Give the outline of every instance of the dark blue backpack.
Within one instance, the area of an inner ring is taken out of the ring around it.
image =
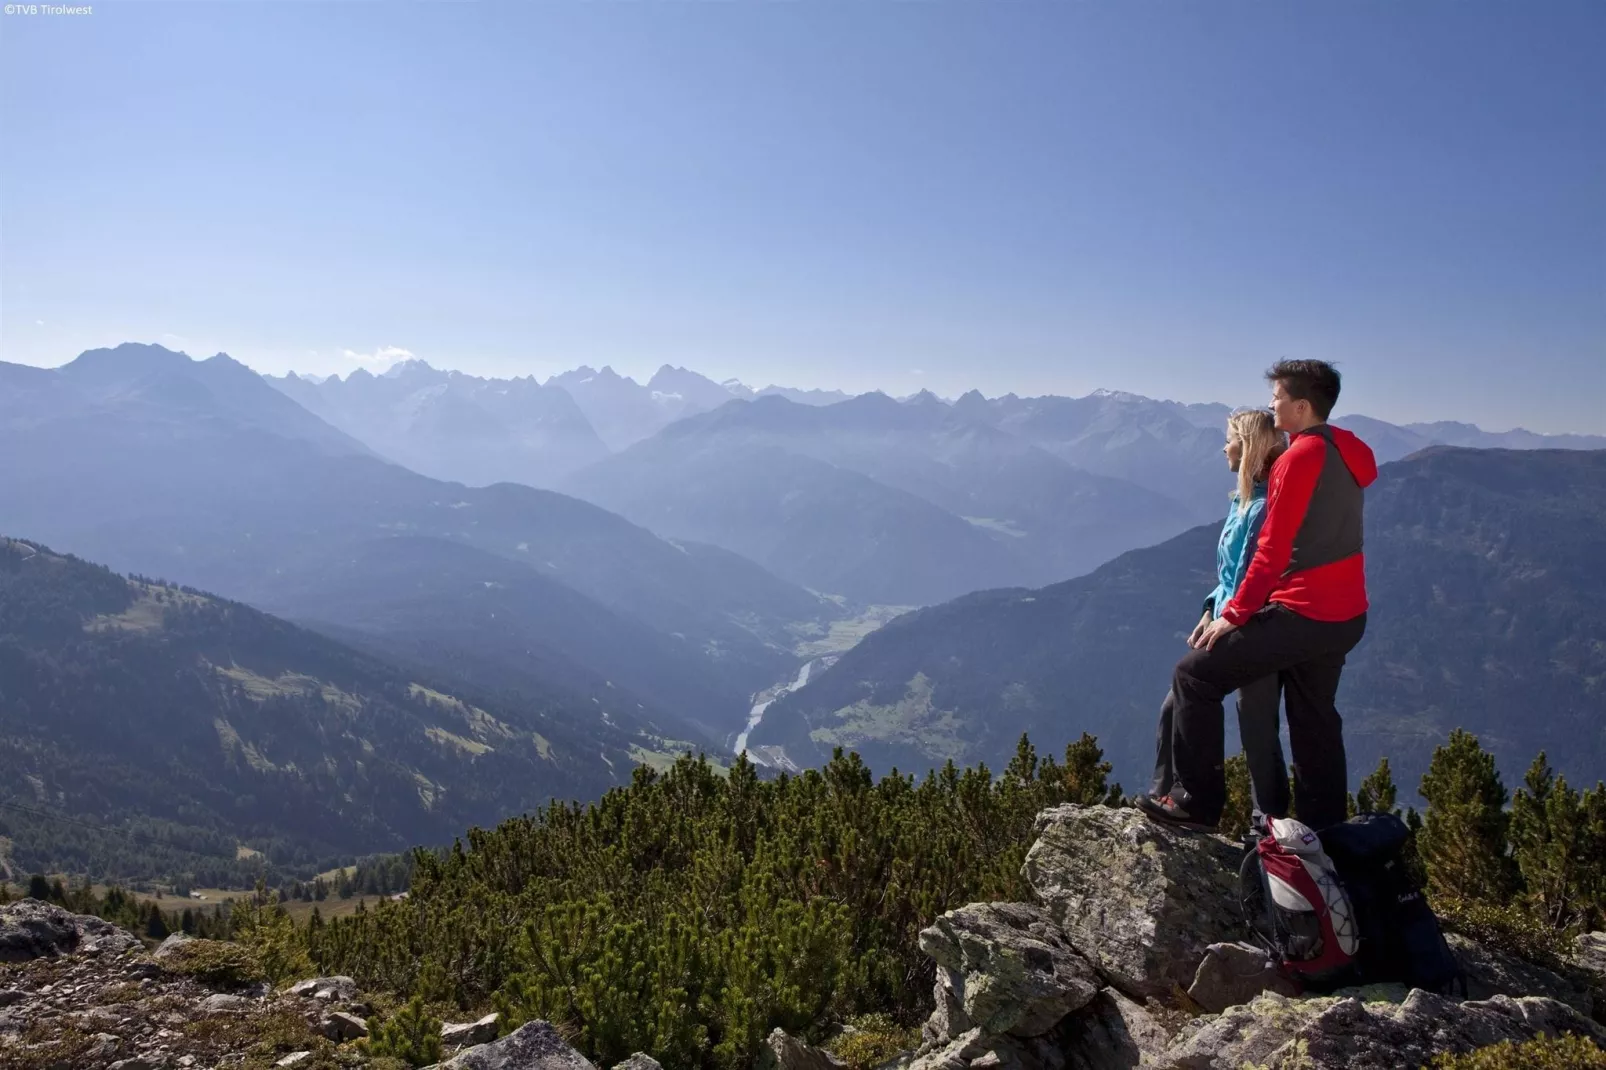
[[[1362,977],[1367,983],[1396,982],[1446,995],[1466,993],[1466,980],[1422,889],[1409,872],[1403,850],[1410,834],[1406,824],[1394,814],[1363,814],[1321,831],[1321,839],[1355,907],[1361,939],[1357,962]]]

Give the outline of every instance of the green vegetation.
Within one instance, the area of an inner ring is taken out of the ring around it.
[[[203,983],[226,987],[242,987],[268,978],[260,957],[252,948],[242,944],[220,940],[197,939],[182,944],[164,953],[163,967],[170,973],[191,977]]]
[[[1606,1053],[1591,1039],[1573,1033],[1559,1037],[1539,1036],[1519,1044],[1506,1041],[1468,1053],[1439,1055],[1429,1066],[1429,1070],[1606,1070]]]
[[[439,1060],[442,1052],[441,1020],[427,1013],[421,999],[415,996],[395,1014],[376,1024],[367,1043],[367,1051],[376,1056],[387,1056],[413,1066],[433,1064]]]
[[[682,757],[665,773],[640,766],[631,784],[586,807],[557,805],[489,831],[471,830],[466,846],[416,857],[411,895],[305,930],[309,953],[320,972],[351,974],[364,987],[472,1009],[495,1005],[511,1028],[534,1017],[550,1020],[599,1065],[645,1050],[670,1066],[746,1067],[769,1031],[778,1026],[819,1042],[834,1023],[879,1012],[889,1024],[854,1043],[865,1048],[916,1024],[926,1012],[933,968],[917,947],[917,933],[942,912],[976,900],[1025,898],[1020,870],[1038,811],[1061,801],[1108,801],[1108,764],[1090,736],[1067,748],[1064,761],[1042,760],[1024,737],[1003,774],[949,766],[920,780],[894,772],[877,782],[857,756],[838,753],[824,769],[764,782],[744,758],[723,777],[706,761]]]

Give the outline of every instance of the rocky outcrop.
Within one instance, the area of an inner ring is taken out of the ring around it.
[[[1046,810],[1037,818],[1037,839],[1028,854],[1023,872],[1035,893],[1075,947],[1094,961],[1112,984],[1135,997],[1162,995],[1192,982],[1202,955],[1210,944],[1238,939],[1243,929],[1238,904],[1237,866],[1243,854],[1240,846],[1222,837],[1182,832],[1159,826],[1136,810],[1066,805]]]
[[[469,1048],[439,1065],[439,1070],[595,1070],[594,1065],[565,1041],[550,1024],[544,1021],[532,1021],[500,1040]]]
[[[31,898],[0,906],[0,963],[20,963],[43,957],[75,953],[84,955],[119,954],[142,946],[135,936],[98,918],[73,914],[57,906]]]
[[[980,903],[949,912],[921,934],[921,947],[936,963],[935,1008],[909,1070],[1124,1070],[1135,1066],[1178,1070],[1378,1070],[1421,1066],[1436,1055],[1567,1030],[1606,1040],[1590,1013],[1589,994],[1571,978],[1452,937],[1476,997],[1463,1002],[1391,984],[1348,990],[1326,997],[1301,998],[1264,952],[1247,943],[1238,905],[1239,846],[1225,839],[1155,825],[1134,810],[1064,806],[1043,812],[1023,872],[1038,900],[1030,904]],[[1577,957],[1606,962],[1605,938],[1580,941]]]
[[[1248,1003],[1259,994],[1268,991],[1290,996],[1298,994],[1298,987],[1278,969],[1267,952],[1245,942],[1211,944],[1201,959],[1187,993],[1197,1006],[1211,1013],[1218,1013],[1233,1005]]]
[[[467,1023],[444,1023],[441,1030],[442,1043],[449,1048],[478,1045],[490,1042],[496,1038],[500,1028],[500,1014],[491,1013],[473,1022]]]
[[[1572,960],[1573,965],[1594,977],[1598,983],[1606,983],[1606,932],[1591,932],[1578,935],[1574,940]]]
[[[842,1070],[843,1064],[832,1055],[776,1028],[768,1036],[755,1064],[756,1070]]]
[[[637,1053],[632,1055],[627,1059],[615,1065],[611,1070],[662,1070],[661,1065],[655,1060],[644,1053]]]
[[[1184,1027],[1176,1043],[1159,1058],[1160,1065],[1177,1070],[1239,1070],[1246,1065],[1274,1070],[1393,1070],[1424,1065],[1439,1053],[1469,1051],[1506,1040],[1522,1041],[1539,1034],[1573,1032],[1606,1041],[1606,1033],[1565,1004],[1545,997],[1495,997],[1491,1000],[1460,1002],[1417,990],[1400,1002],[1366,1002],[1358,996],[1294,999],[1272,993]]]
[[[1592,1016],[1594,1002],[1589,987],[1579,979],[1566,977],[1545,967],[1479,944],[1461,935],[1451,933],[1446,938],[1465,974],[1469,999],[1482,1000],[1496,995],[1519,996],[1546,996],[1568,1004],[1585,1017]]]
[[[1096,969],[1071,944],[1043,907],[1028,904],[988,903],[968,906],[944,915],[919,935],[919,948],[944,969],[939,996],[949,1017],[949,1031],[960,1021],[965,1029],[978,1026],[988,1033],[1030,1037],[1046,1033],[1070,1013],[1090,1003],[1102,986]]]

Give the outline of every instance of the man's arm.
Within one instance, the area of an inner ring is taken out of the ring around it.
[[[1233,597],[1220,616],[1232,625],[1240,626],[1264,605],[1289,565],[1295,537],[1303,521],[1324,464],[1327,442],[1315,435],[1300,436],[1274,466],[1270,478],[1264,517],[1253,557]]]

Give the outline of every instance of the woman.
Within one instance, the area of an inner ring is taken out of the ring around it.
[[[1272,464],[1286,448],[1284,436],[1276,430],[1270,411],[1246,408],[1230,414],[1224,451],[1229,467],[1239,478],[1217,545],[1217,584],[1205,601],[1202,616],[1187,640],[1195,648],[1203,632],[1231,599],[1251,563],[1265,509],[1267,481]],[[1240,690],[1238,698],[1238,716],[1257,815],[1286,816],[1290,808],[1287,773],[1275,726],[1279,716],[1280,686],[1277,676],[1268,676]],[[1173,810],[1189,811],[1173,763],[1173,753],[1187,743],[1173,732],[1172,697],[1169,693],[1162,707],[1157,740],[1157,762],[1150,796],[1138,803],[1149,815],[1198,828],[1214,829],[1220,815],[1197,814],[1198,821],[1176,821]],[[1145,801],[1175,799],[1176,806],[1144,806]],[[1254,730],[1269,725],[1271,731]]]

